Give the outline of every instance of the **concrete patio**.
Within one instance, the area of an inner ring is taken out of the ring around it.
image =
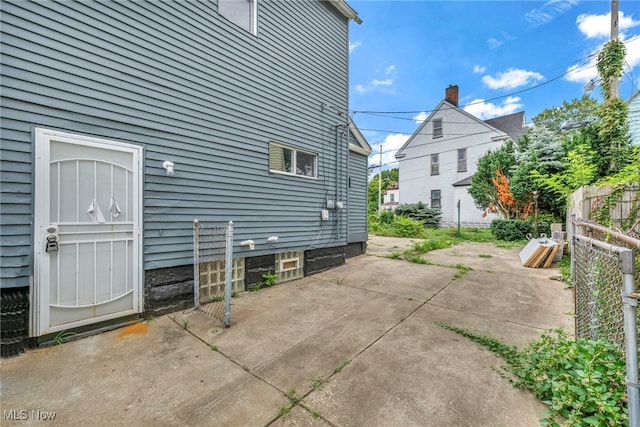
[[[345,265],[310,277],[239,295],[232,303],[232,326],[225,330],[219,322],[196,310],[184,311],[57,346],[29,351],[15,358],[2,360],[1,381],[2,425],[137,426],[537,426],[545,408],[531,393],[514,388],[494,371],[502,360],[477,344],[436,324],[443,322],[521,346],[553,327],[572,329],[573,294],[560,282],[550,278],[559,274],[557,268],[533,269],[520,266],[519,248],[501,249],[492,244],[469,243],[425,254],[430,264],[416,264],[381,257],[413,244],[409,239],[370,237],[368,255],[349,259]],[[458,278],[456,264],[473,268]],[[40,421],[52,412],[56,419]]]

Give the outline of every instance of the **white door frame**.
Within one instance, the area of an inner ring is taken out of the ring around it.
[[[142,312],[144,308],[142,238],[143,188],[143,147],[99,138],[44,129],[35,128],[34,211],[34,280],[31,291],[32,299],[30,336],[39,336],[60,331]],[[130,153],[133,157],[133,210],[132,215],[134,224],[133,229],[133,297],[138,306],[126,312],[113,313],[73,322],[56,327],[49,327],[49,280],[50,266],[49,256],[45,250],[47,231],[50,215],[49,209],[50,203],[50,144],[52,140],[69,144],[75,144],[108,150]]]

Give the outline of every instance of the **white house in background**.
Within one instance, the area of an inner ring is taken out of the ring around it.
[[[394,211],[399,204],[399,186],[396,181],[390,188],[386,190],[383,196],[383,204],[381,205],[381,209],[386,210],[390,209]]]
[[[628,114],[629,128],[630,135],[632,144],[640,144],[640,90],[638,90],[629,98],[628,103],[629,110]]]
[[[526,132],[524,111],[484,121],[458,107],[458,85],[453,85],[446,88],[445,97],[396,154],[396,158],[399,162],[399,185],[403,190],[403,203],[412,203],[423,202],[434,208],[439,208],[443,211],[441,225],[450,225],[458,223],[458,203],[460,203],[460,221],[463,226],[488,226],[495,217],[492,213],[483,218],[483,211],[477,208],[468,191],[472,177],[476,171],[478,161],[487,151],[499,148],[509,139],[516,141]]]

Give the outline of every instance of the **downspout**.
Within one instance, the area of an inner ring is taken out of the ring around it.
[[[346,159],[347,163],[346,172],[346,225],[346,233],[347,237],[346,242],[347,246],[349,244],[349,240],[350,214],[350,153],[349,146],[350,142],[349,139],[350,133],[348,125],[349,122],[347,118],[346,130],[347,128],[346,151]]]
[[[336,130],[335,135],[335,141],[336,147],[335,151],[336,155],[335,164],[335,178],[336,176],[334,199],[334,211],[336,214],[336,218],[335,222],[336,226],[336,239],[340,239],[340,218],[339,211],[335,207],[335,203],[337,203],[339,195],[339,184],[340,180],[339,169],[339,137],[340,125],[338,124],[334,126]]]

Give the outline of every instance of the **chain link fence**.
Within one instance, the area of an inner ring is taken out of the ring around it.
[[[640,326],[640,320],[637,315],[637,306],[640,293],[640,239],[633,235],[610,229],[590,221],[575,218],[572,222],[571,239],[572,272],[571,277],[575,292],[576,338],[597,339],[604,339],[617,345],[625,353],[627,374],[627,390],[629,410],[629,426],[640,427],[640,384],[638,384],[638,346]]]
[[[197,219],[193,222],[194,236],[194,307],[208,315],[219,320],[229,327],[231,323],[230,303],[231,298],[233,259],[233,223],[229,222],[227,226],[214,226],[200,223]]]

